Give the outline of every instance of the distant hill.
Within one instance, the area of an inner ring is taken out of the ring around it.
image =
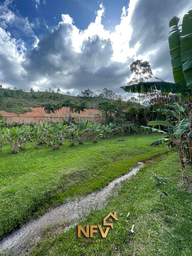
[[[30,108],[31,107],[33,108],[42,107],[42,105],[52,103],[58,104],[62,104],[65,100],[69,99],[75,103],[79,103],[83,100],[87,100],[88,108],[91,109],[97,109],[99,103],[106,99],[102,97],[99,96],[95,97],[89,97],[65,95],[60,93],[52,92],[39,92],[41,91],[36,92],[32,90],[29,92],[25,92],[21,90],[16,90],[6,89],[0,88],[0,111],[4,111],[19,114],[23,114],[31,111]],[[109,101],[113,101],[112,99],[108,99]]]

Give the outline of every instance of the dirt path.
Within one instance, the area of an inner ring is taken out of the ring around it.
[[[78,221],[84,216],[86,216],[90,213],[91,209],[99,209],[103,207],[107,201],[107,198],[114,193],[115,193],[116,189],[115,188],[117,184],[120,186],[122,181],[130,178],[131,176],[136,174],[140,168],[144,166],[146,162],[151,160],[150,158],[149,160],[137,163],[135,167],[128,173],[121,177],[116,179],[110,183],[103,189],[97,192],[94,192],[78,200],[70,201],[59,206],[51,209],[43,215],[34,220],[32,220],[28,223],[22,226],[22,228],[14,232],[0,241],[0,255],[13,255],[11,256],[19,255],[23,255],[30,246],[33,243],[37,241],[41,238],[42,230],[52,224],[61,223],[69,221],[74,222]]]

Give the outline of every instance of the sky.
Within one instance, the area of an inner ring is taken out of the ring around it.
[[[50,88],[56,91],[59,87],[62,93],[70,92],[72,96],[80,95],[82,91],[89,88],[97,93],[105,88],[109,89],[123,97],[130,97],[135,95],[123,91],[120,87],[126,85],[131,78],[130,66],[132,62],[138,59],[149,62],[153,73],[153,79],[157,77],[173,83],[173,78],[168,44],[169,22],[172,17],[178,16],[181,24],[184,14],[192,8],[192,2],[188,0],[112,0],[29,0],[0,0],[0,83],[5,88],[15,88],[27,91],[31,89],[43,91]]]

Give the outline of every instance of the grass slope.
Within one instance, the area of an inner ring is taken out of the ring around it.
[[[64,202],[70,197],[81,195],[85,195],[93,191],[101,188],[105,186],[111,181],[122,174],[127,173],[134,163],[158,154],[167,150],[166,146],[162,145],[156,148],[151,147],[150,144],[155,140],[162,137],[162,135],[137,135],[133,136],[123,136],[124,142],[117,142],[121,137],[116,137],[106,140],[100,140],[97,144],[93,144],[92,141],[86,141],[84,145],[69,147],[68,142],[58,150],[52,151],[48,148],[43,147],[34,150],[35,143],[28,144],[25,151],[15,155],[11,155],[8,144],[3,147],[3,152],[0,156],[0,235],[2,237],[6,234],[19,227],[33,217],[38,215],[43,212],[51,206]]]
[[[191,192],[187,192],[181,185],[181,172],[179,164],[178,153],[172,153],[160,157],[156,162],[146,166],[139,171],[137,175],[133,177],[123,185],[118,194],[110,199],[108,205],[101,210],[93,212],[83,221],[79,223],[84,229],[86,225],[101,225],[103,218],[110,212],[117,212],[118,221],[113,221],[114,225],[113,230],[110,230],[106,239],[102,239],[99,234],[94,234],[93,238],[77,238],[77,227],[70,229],[68,232],[58,235],[54,238],[49,238],[55,236],[50,233],[48,238],[37,245],[32,255],[50,256],[57,255],[82,255],[86,256],[95,255],[122,255],[155,256],[153,255],[165,256],[169,255],[188,256],[192,256],[192,207]],[[164,185],[164,190],[169,195],[165,198],[160,199],[160,193],[157,188],[151,177],[150,171],[162,175],[168,178],[168,184]],[[132,235],[130,231],[133,224],[135,225],[134,232]],[[127,223],[126,218],[128,211],[130,211],[130,216]],[[180,181],[178,186],[178,176]],[[187,170],[191,172],[190,168]]]

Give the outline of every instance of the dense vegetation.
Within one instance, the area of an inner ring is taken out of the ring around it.
[[[134,123],[134,125],[147,125],[148,122],[152,120],[165,118],[161,114],[154,111],[157,107],[155,106],[144,106],[138,103],[137,99],[133,98],[126,102],[121,100],[122,99],[112,92],[112,91],[105,88],[100,95],[92,95],[88,94],[80,96],[74,97],[76,96],[64,95],[59,93],[53,92],[36,92],[32,90],[29,92],[25,92],[21,90],[17,90],[3,89],[0,88],[0,110],[2,110],[19,114],[29,112],[31,111],[30,107],[44,107],[45,111],[49,113],[53,110],[59,109],[62,106],[70,107],[71,112],[79,112],[79,110],[83,110],[86,108],[91,108],[98,109],[102,112],[105,124],[109,124],[110,122],[118,124],[122,124],[123,122],[130,121]],[[70,123],[73,120],[69,120]],[[160,104],[158,102],[157,106]]]
[[[98,138],[110,138],[116,135],[120,135],[137,133],[141,133],[142,129],[137,128],[132,122],[127,122],[122,125],[115,125],[111,123],[107,126],[82,120],[79,124],[75,124],[71,123],[70,125],[64,124],[61,122],[55,123],[51,122],[47,123],[33,124],[28,125],[28,124],[21,125],[18,127],[7,128],[6,123],[2,121],[0,124],[0,153],[2,152],[2,148],[4,144],[10,144],[11,153],[19,153],[19,151],[24,151],[28,142],[31,141],[35,141],[35,148],[38,148],[40,146],[45,145],[52,148],[52,150],[56,150],[60,146],[64,144],[65,139],[70,139],[70,145],[73,146],[77,144],[84,144],[84,140],[89,138],[93,138],[93,143],[97,143]]]

